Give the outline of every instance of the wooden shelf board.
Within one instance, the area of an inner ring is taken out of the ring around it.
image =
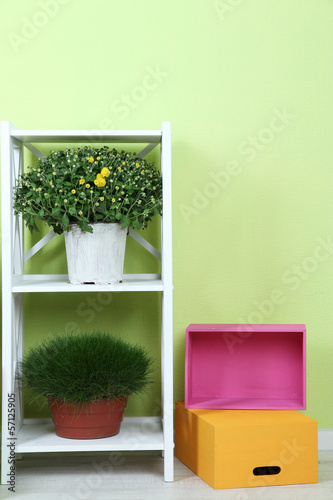
[[[68,283],[68,275],[25,275],[15,276],[13,279],[12,293],[19,293],[70,292],[140,292],[163,291],[164,287],[160,277],[160,275],[143,275],[137,278],[127,278],[133,275],[125,275],[123,283],[104,285],[87,284],[81,285],[76,285]]]
[[[123,143],[159,143],[161,140],[161,131],[157,130],[135,131],[137,130],[119,130],[115,131],[109,130],[47,130],[43,131],[37,130],[13,130],[10,136],[24,143]]]
[[[83,440],[63,438],[56,436],[54,424],[48,419],[44,419],[44,423],[26,423],[30,420],[25,420],[23,425],[18,434],[16,450],[17,453],[60,452],[73,452],[114,451],[158,450],[164,450],[164,444],[162,424],[160,418],[152,417],[125,417],[121,425],[120,434],[107,438]]]

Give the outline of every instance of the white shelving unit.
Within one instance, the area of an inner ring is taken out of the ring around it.
[[[1,483],[6,485],[10,468],[10,442],[15,443],[16,454],[65,452],[160,450],[164,457],[164,481],[173,481],[173,335],[172,232],[171,193],[171,122],[163,122],[161,130],[131,131],[96,131],[20,130],[9,122],[1,122],[2,257],[2,304],[3,308],[2,329],[2,418]],[[51,420],[24,420],[22,395],[15,385],[15,373],[17,361],[23,356],[23,297],[25,293],[72,292],[102,292],[160,292],[162,296],[161,314],[162,417],[128,417],[123,420],[120,433],[114,437],[95,440],[73,440],[56,437]],[[38,157],[44,156],[36,146],[40,143],[63,143],[84,144],[85,142],[115,144],[135,143],[146,145],[137,157],[143,157],[156,147],[160,147],[161,168],[163,179],[163,216],[161,222],[161,253],[131,229],[130,235],[156,257],[161,259],[161,274],[137,274],[125,275],[123,283],[115,285],[72,285],[67,282],[67,275],[24,275],[24,263],[54,236],[53,230],[24,254],[22,218],[13,216],[12,203],[13,184],[23,168],[23,157],[25,147]],[[9,433],[11,419],[8,402],[8,395],[15,393],[15,436]]]

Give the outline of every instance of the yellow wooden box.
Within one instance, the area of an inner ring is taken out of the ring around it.
[[[177,402],[175,418],[175,456],[211,486],[216,489],[229,488],[243,488],[261,486],[282,485],[318,482],[318,438],[317,421],[296,411],[262,410],[224,410],[184,409],[184,402]]]

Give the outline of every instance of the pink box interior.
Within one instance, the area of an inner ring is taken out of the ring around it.
[[[305,325],[263,325],[193,324],[186,329],[185,380],[185,408],[228,409],[306,410],[306,330]]]

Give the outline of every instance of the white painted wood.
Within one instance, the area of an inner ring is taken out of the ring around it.
[[[50,433],[50,423],[45,422],[34,425],[23,425],[22,397],[20,393],[16,393],[17,403],[17,431],[19,436],[17,452],[22,453],[60,451],[62,445],[69,451],[115,450],[119,451],[140,450],[159,451],[164,453],[164,481],[173,481],[173,420],[172,319],[172,241],[171,206],[171,128],[169,122],[163,122],[162,130],[130,131],[103,131],[99,130],[57,131],[20,130],[9,122],[1,122],[1,166],[2,211],[3,319],[3,343],[2,452],[1,480],[4,485],[9,468],[8,459],[9,450],[6,446],[8,436],[7,427],[7,394],[14,391],[14,373],[17,361],[21,357],[23,350],[23,294],[35,292],[138,292],[151,291],[162,292],[161,358],[162,362],[162,420],[151,417],[124,419],[120,435],[107,439],[107,443],[102,440],[67,440],[56,437],[54,433]],[[23,256],[23,233],[22,220],[17,221],[11,214],[13,184],[19,171],[22,171],[24,146],[40,159],[45,155],[34,145],[40,143],[149,143],[137,156],[142,158],[160,143],[161,149],[161,164],[163,179],[163,214],[161,225],[161,253],[136,233],[135,239],[156,257],[162,260],[162,274],[125,274],[123,282],[115,285],[69,285],[67,275],[24,275],[24,262],[41,249],[54,235],[52,230]],[[58,440],[66,442],[59,445]]]
[[[12,289],[13,293],[29,293],[64,292],[78,292],[82,293],[87,292],[142,292],[163,291],[163,284],[160,275],[156,274],[146,274],[130,275],[124,274],[124,278],[123,283],[103,285],[79,285],[69,284],[68,279],[68,275],[48,275],[33,275],[15,276],[13,280],[13,285]]]
[[[10,138],[12,126],[9,122],[1,122],[1,207],[2,229],[2,357],[3,361],[2,368],[2,432],[1,436],[2,440],[1,455],[1,477],[5,478],[8,471],[9,463],[8,465],[9,450],[7,446],[9,436],[8,427],[8,394],[14,393],[13,348],[13,342],[11,334],[13,325],[14,304],[11,292],[14,260],[13,251],[13,225],[12,210],[10,210],[12,203],[12,196],[11,192],[12,180],[13,149],[13,145]]]
[[[31,152],[38,158],[44,158],[46,155],[40,151],[37,147],[27,142],[24,144],[25,148],[26,148]]]
[[[13,260],[14,274],[21,274],[24,272],[23,251],[24,245],[23,241],[24,237],[23,230],[23,225],[22,216],[16,217],[12,213],[13,221]],[[16,178],[18,178],[23,172],[23,148],[16,146],[13,143],[12,148],[13,158],[13,170],[11,173],[12,176],[11,183],[14,183]],[[11,201],[11,205],[6,209],[9,210],[12,205]],[[12,190],[11,195],[12,197]]]
[[[24,262],[26,262],[42,248],[52,239],[56,236],[56,234],[53,229],[52,229],[32,247],[24,254]]]
[[[333,451],[333,428],[329,428],[327,429],[319,429],[318,432],[318,449],[321,450]]]
[[[13,295],[13,302],[14,312],[12,320],[13,320],[13,337],[14,342],[13,351],[13,374],[15,374],[18,367],[18,362],[23,358],[24,341],[23,343],[24,335],[24,323],[23,300],[23,294]],[[15,432],[19,432],[20,428],[22,427],[24,414],[23,409],[24,404],[22,391],[20,391],[18,385],[15,380],[14,384],[15,390],[15,415],[16,419],[15,424]]]
[[[161,274],[155,273],[157,274],[151,273],[139,273],[137,274],[124,274],[124,278],[125,283],[127,281],[133,280],[131,281],[146,280],[161,280]]]
[[[13,236],[13,270],[14,274],[23,274],[24,270],[24,264],[22,256],[23,256],[23,240],[22,221],[22,217],[17,217],[14,222],[13,229],[14,227]]]
[[[172,195],[171,172],[171,126],[169,122],[162,122],[162,129],[161,158],[161,167],[163,178],[163,215],[161,225],[162,271],[161,271],[164,290],[162,297],[162,324],[161,329],[162,341],[161,345],[162,367],[162,380],[164,381],[162,391],[162,404],[164,439],[165,443],[164,450],[164,461],[165,465],[164,476],[165,481],[169,482],[173,481],[173,464],[174,460],[173,431],[173,303],[172,296],[173,292],[172,269]]]
[[[161,253],[147,241],[140,235],[137,233],[131,228],[129,228],[129,235],[142,246],[149,252],[158,259],[161,260]]]
[[[48,420],[44,423],[31,425],[25,423],[19,433],[17,440],[17,452],[22,453],[61,452],[112,451],[162,450],[164,446],[163,433],[161,419],[153,417],[125,417],[121,425],[120,431],[118,435],[106,438],[86,440],[70,439],[58,437],[55,433],[54,424]]]
[[[152,143],[148,145],[142,150],[142,151],[137,154],[135,158],[143,158],[153,150],[157,145],[157,143]]]
[[[40,130],[16,130],[11,132],[11,136],[24,143],[102,143],[106,142],[115,143],[159,143],[161,139],[161,130],[147,130],[143,131],[137,130],[119,130],[115,131],[111,130]]]

